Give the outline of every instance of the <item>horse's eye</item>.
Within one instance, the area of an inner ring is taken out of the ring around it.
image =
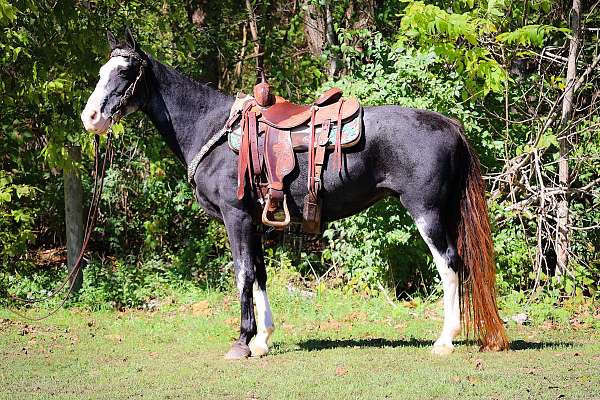
[[[121,77],[126,77],[127,75],[127,70],[123,69],[124,70],[119,70],[118,75]]]

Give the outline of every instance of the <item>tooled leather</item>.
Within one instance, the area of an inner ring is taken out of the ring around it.
[[[317,98],[314,102],[315,105],[320,106],[324,106],[328,104],[332,104],[336,102],[341,98],[343,93],[341,89],[335,87],[326,91]]]
[[[324,164],[324,160],[325,156],[326,146],[328,140],[330,125],[330,121],[326,120],[322,125],[321,131],[319,135],[318,141],[318,145],[315,152],[313,174],[314,174],[313,181],[313,187],[311,192],[318,194],[321,188],[321,179],[322,169]]]
[[[269,183],[269,188],[281,191],[283,190],[283,181],[286,176],[293,171],[295,164],[295,159],[289,131],[284,131],[274,128],[268,128],[265,140],[265,164],[266,164]]]
[[[245,193],[245,175],[248,168],[249,147],[248,126],[247,115],[244,115],[242,121],[242,138],[239,155],[238,162],[238,182],[237,199],[242,200]]]
[[[314,151],[316,136],[316,126],[314,122],[316,117],[316,108],[312,108],[311,113],[311,127],[309,135],[308,161],[308,170],[307,179],[308,177],[307,188],[309,193],[313,193],[314,183]]]
[[[335,146],[334,150],[335,158],[337,162],[338,169],[338,173],[341,173],[342,169],[342,156],[341,145],[342,129],[337,129],[336,134]],[[337,118],[337,126],[338,128],[342,126],[342,118],[343,120],[342,112],[343,104],[345,103],[345,99],[341,98]]]
[[[308,147],[308,193],[303,214],[303,226],[307,232],[316,233],[320,230],[320,210],[322,201],[319,195],[321,187],[321,178],[331,127],[336,122],[335,140],[333,146],[335,163],[341,171],[342,161],[341,149],[342,125],[359,116],[360,105],[356,99],[341,99],[341,91],[333,90],[326,93],[316,101],[322,106],[296,105],[277,96],[275,104],[269,107],[261,107],[254,102],[245,107],[241,124],[241,139],[238,166],[238,198],[243,199],[246,173],[249,177],[251,186],[256,178],[258,190],[267,189],[271,213],[280,208],[284,197],[284,178],[295,169],[295,160],[294,151],[299,144],[294,141],[305,140],[304,145]],[[292,137],[291,129],[303,126],[308,126],[309,133]]]

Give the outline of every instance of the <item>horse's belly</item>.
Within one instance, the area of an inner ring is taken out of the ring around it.
[[[322,209],[322,220],[330,221],[346,217],[357,213],[367,208],[390,193],[389,191],[380,186],[380,181],[374,174],[373,168],[369,168],[361,162],[352,162],[357,160],[346,160],[349,162],[344,165],[344,172],[340,175],[336,167],[331,166],[323,171],[323,184],[320,194],[323,200]],[[293,213],[301,216],[304,199],[307,193],[307,182],[306,173],[303,169],[297,178],[290,183],[290,191],[292,195],[292,205]],[[330,156],[329,162],[333,161]]]

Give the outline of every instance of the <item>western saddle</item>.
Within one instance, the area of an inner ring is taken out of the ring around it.
[[[342,148],[351,147],[359,141],[362,127],[360,103],[354,98],[343,98],[341,89],[335,88],[329,89],[310,105],[295,104],[273,94],[262,73],[262,81],[254,87],[253,97],[239,94],[233,106],[230,117],[226,125],[229,146],[239,154],[238,163],[237,196],[240,200],[244,198],[247,184],[257,192],[262,208],[262,223],[280,230],[290,223],[291,219],[288,207],[284,180],[295,168],[295,152],[308,151],[308,193],[304,200],[302,230],[308,234],[315,235],[321,233],[321,176],[325,161],[326,150],[332,147],[338,173],[342,172]]]

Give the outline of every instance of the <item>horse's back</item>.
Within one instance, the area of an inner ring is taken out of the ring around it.
[[[455,194],[452,188],[457,186],[460,175],[460,155],[463,144],[461,136],[461,125],[456,121],[435,112],[389,105],[383,106],[365,107],[363,115],[364,132],[361,141],[354,147],[345,151],[344,170],[340,175],[329,158],[329,166],[325,169],[323,177],[324,187],[324,217],[329,220],[351,215],[369,206],[387,195],[397,195],[410,211],[417,211],[421,208],[434,207],[448,201]]]

